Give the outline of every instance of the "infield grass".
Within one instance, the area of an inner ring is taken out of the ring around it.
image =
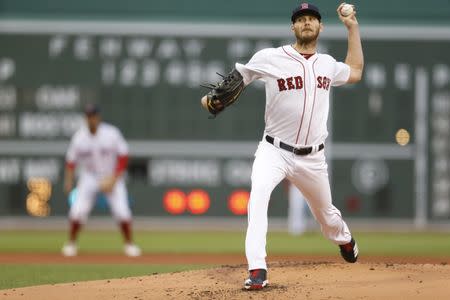
[[[134,264],[130,265],[116,264],[63,265],[57,264],[43,265],[1,264],[0,269],[0,289],[43,284],[148,275],[154,273],[179,271],[211,267],[213,265],[176,265]],[[136,241],[141,247],[144,254],[159,253],[174,254],[193,253],[237,254],[244,255],[244,248],[245,232],[183,232],[137,231],[135,235]],[[448,233],[353,233],[358,242],[361,254],[365,256],[408,256],[450,258],[450,238]],[[52,253],[59,254],[61,247],[66,240],[67,233],[62,231],[0,231],[0,253]],[[269,255],[279,254],[318,255],[338,255],[337,247],[327,240],[319,232],[312,232],[299,236],[292,236],[286,233],[274,232],[269,232],[267,250]],[[85,231],[81,233],[79,243],[80,253],[97,253],[122,254],[122,242],[118,231]]]
[[[39,264],[27,265],[18,264],[12,265],[8,264],[0,265],[1,272],[0,275],[0,290],[5,289],[29,286],[45,284],[52,284],[93,280],[108,279],[128,277],[143,276],[158,273],[164,273],[205,268],[205,265],[143,265],[103,264],[67,264],[63,265],[57,264],[49,264],[43,265]]]
[[[144,253],[209,253],[242,254],[244,250],[245,232],[180,232],[140,231],[135,234],[136,242],[140,245]],[[356,233],[354,235],[363,254],[368,255],[393,255],[416,256],[450,256],[450,237],[448,233]],[[61,248],[67,237],[67,233],[60,231],[0,231],[0,253],[59,253]],[[286,233],[276,232],[269,232],[267,240],[267,249],[270,254],[312,254],[323,255],[336,254],[336,246],[326,239],[319,232],[312,232],[299,236],[292,236]],[[121,253],[122,249],[121,237],[117,231],[86,231],[81,233],[79,241],[79,248],[84,253]]]

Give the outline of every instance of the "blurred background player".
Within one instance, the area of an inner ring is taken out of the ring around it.
[[[288,203],[288,213],[287,220],[288,232],[292,235],[301,235],[307,230],[309,214],[308,213],[307,203],[304,197],[300,191],[295,185],[288,181],[286,181],[287,185]]]
[[[73,136],[66,154],[66,162],[64,186],[65,193],[69,194],[73,188],[75,168],[79,166],[79,174],[76,198],[69,212],[70,229],[69,234],[69,241],[62,247],[62,255],[67,256],[77,256],[77,237],[82,225],[86,222],[99,193],[104,193],[113,216],[118,221],[125,242],[124,249],[125,255],[132,257],[141,256],[141,249],[133,243],[131,226],[132,216],[128,203],[126,187],[123,174],[127,167],[129,150],[127,144],[118,128],[112,125],[102,122],[99,107],[94,104],[87,104],[85,110],[86,126],[82,126]]]

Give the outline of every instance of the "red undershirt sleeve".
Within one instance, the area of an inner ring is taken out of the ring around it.
[[[127,168],[128,164],[128,159],[129,159],[128,155],[119,155],[117,158],[117,160],[115,172],[116,175],[119,175]]]

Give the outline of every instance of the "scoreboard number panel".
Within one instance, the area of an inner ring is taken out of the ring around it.
[[[130,145],[132,157],[128,174],[128,185],[134,201],[135,214],[172,216],[181,215],[235,216],[245,214],[245,198],[250,188],[250,175],[253,153],[262,134],[264,118],[264,84],[253,84],[245,90],[236,104],[215,120],[209,120],[199,104],[200,97],[205,93],[200,84],[220,79],[216,72],[226,74],[236,62],[245,63],[259,49],[287,44],[292,41],[291,32],[283,26],[276,25],[264,34],[242,28],[237,33],[235,27],[224,25],[223,35],[219,37],[205,28],[194,27],[171,35],[166,32],[134,30],[132,24],[119,30],[114,23],[109,27],[104,25],[81,30],[55,22],[54,25],[0,32],[0,174],[0,189],[6,200],[0,206],[0,214],[26,214],[29,207],[38,214],[66,215],[67,207],[62,194],[63,157],[69,138],[83,121],[81,109],[86,102],[100,102],[104,119],[120,127]],[[429,36],[423,40],[407,37],[394,27],[387,38],[380,37],[376,27],[367,29],[362,27],[365,67],[363,80],[358,84],[333,89],[327,147],[334,202],[347,216],[365,218],[392,217],[418,220],[450,218],[450,129],[450,87],[449,39]],[[345,59],[346,44],[345,35],[332,25],[323,32],[319,51],[329,53],[339,60]],[[281,187],[274,192],[270,210],[273,215],[283,217],[287,216],[287,196]],[[27,183],[45,178],[50,192],[47,198],[29,189]]]

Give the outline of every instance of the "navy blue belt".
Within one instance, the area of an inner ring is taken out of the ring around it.
[[[280,148],[295,154],[298,155],[302,156],[307,155],[311,153],[313,149],[313,147],[307,147],[297,148],[290,145],[284,143],[280,141],[280,145],[279,146]],[[272,144],[274,144],[274,138],[268,135],[266,135],[266,141]],[[324,149],[324,145],[323,143],[318,146],[318,151],[320,151]]]

